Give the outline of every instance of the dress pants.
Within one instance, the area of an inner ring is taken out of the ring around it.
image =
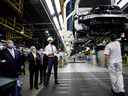
[[[43,72],[44,74],[43,69],[43,65],[40,65],[39,71],[40,73],[40,84],[42,84],[44,76],[43,78]]]
[[[54,75],[55,83],[57,83],[57,76],[58,62],[57,57],[48,57],[48,67],[47,80],[47,85],[49,83],[50,75],[51,77],[52,66],[54,66]]]
[[[43,57],[43,82],[45,86],[47,82],[47,76],[46,72],[48,65],[48,58],[45,54]]]
[[[45,86],[47,82],[47,75],[46,77],[47,73],[46,75],[47,65],[44,65],[43,68],[43,82]]]
[[[38,74],[39,74],[39,71],[38,68],[35,67],[35,68],[33,68],[32,70],[30,70],[30,89],[32,89],[33,88],[33,83],[34,83],[34,86],[37,89],[38,88]],[[33,81],[34,81],[34,82]]]

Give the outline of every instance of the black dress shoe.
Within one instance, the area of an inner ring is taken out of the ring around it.
[[[39,89],[37,85],[35,88],[35,89]]]
[[[61,84],[57,81],[55,81],[55,84]]]
[[[42,82],[40,82],[39,85],[42,85]]]
[[[37,86],[35,89],[39,89]]]
[[[48,87],[48,83],[44,83],[44,86],[47,87]]]
[[[119,95],[120,96],[125,96],[125,93],[124,92],[120,92]]]
[[[112,94],[112,96],[119,96],[119,93],[114,92],[112,88],[111,90]]]
[[[119,93],[112,93],[112,96],[119,96]]]

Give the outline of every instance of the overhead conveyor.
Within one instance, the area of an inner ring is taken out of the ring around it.
[[[106,6],[101,5],[103,6],[99,6],[94,8],[90,11],[91,12],[85,15],[80,15],[78,19],[79,21],[79,23],[81,23],[85,25],[86,27],[87,25],[86,34],[87,34],[91,36],[107,36],[111,34],[112,33],[116,34],[116,35],[124,31],[125,27],[125,23],[127,23],[128,21],[128,19],[127,14],[124,14],[119,7],[115,6],[105,5]]]

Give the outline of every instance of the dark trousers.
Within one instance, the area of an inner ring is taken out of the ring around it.
[[[23,73],[25,75],[25,65],[23,65],[24,68],[22,69],[21,70],[21,75]]]
[[[47,66],[48,65],[43,66],[43,80],[44,86],[47,82],[47,78],[46,74],[47,76],[46,72]]]
[[[34,88],[33,87],[33,83],[34,83],[34,87],[37,88],[38,88],[38,78],[39,70],[37,68],[33,70],[30,70],[30,89]]]
[[[40,83],[44,82],[43,81],[43,66],[41,64],[39,69],[40,77]]]
[[[49,58],[48,59],[48,68],[47,79],[47,83],[49,83],[50,75],[51,77],[52,66],[54,66],[54,74],[55,84],[57,81],[57,72],[58,66],[58,62],[56,57],[51,57]]]
[[[12,85],[14,86],[7,86],[0,89],[0,96],[19,96],[21,95],[16,95],[16,85]]]

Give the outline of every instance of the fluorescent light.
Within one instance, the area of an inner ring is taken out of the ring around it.
[[[24,34],[24,27],[23,27],[20,33],[23,34]]]
[[[53,15],[55,14],[55,13],[52,2],[50,1],[52,0],[45,0],[49,9],[49,10],[52,16]]]
[[[55,2],[56,9],[58,14],[61,12],[60,3],[60,1],[58,0],[54,0]]]
[[[124,4],[127,4],[128,2],[128,0],[123,0],[117,5],[121,8],[126,5]]]
[[[119,0],[115,0],[115,4],[116,4],[121,1]]]
[[[61,27],[62,29],[64,25],[63,19],[61,14],[59,15],[59,19]]]
[[[24,31],[22,31],[19,33],[24,34]]]
[[[60,30],[60,25],[59,24],[56,16],[54,16],[53,19],[54,22],[56,27],[57,27],[58,30]]]
[[[62,30],[58,30],[59,33],[63,43],[64,43],[64,39]]]
[[[50,32],[47,30],[44,32],[48,34]]]

